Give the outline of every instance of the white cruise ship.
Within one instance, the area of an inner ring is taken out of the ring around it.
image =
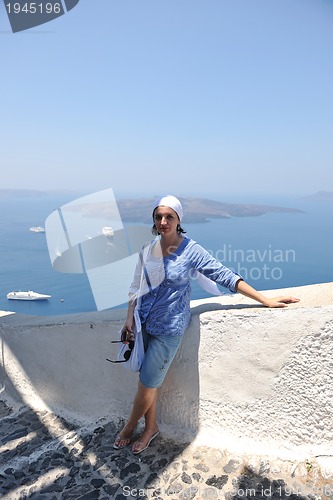
[[[52,297],[50,295],[42,294],[36,292],[30,291],[14,291],[7,294],[7,299],[16,300],[27,300],[36,301],[47,300]]]
[[[34,226],[30,227],[30,229],[31,232],[40,233],[45,233],[45,228],[44,228],[40,226]]]

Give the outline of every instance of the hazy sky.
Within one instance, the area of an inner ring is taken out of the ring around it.
[[[2,2],[0,10],[0,51],[1,71],[0,144],[1,188],[73,189],[91,192],[112,187],[117,194],[163,194],[167,192],[182,194],[233,193],[242,198],[254,193],[278,194],[282,193],[309,194],[319,190],[333,190],[333,0],[82,0],[68,14],[37,28],[13,35]]]

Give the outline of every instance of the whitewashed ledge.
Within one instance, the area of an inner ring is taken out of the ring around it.
[[[265,292],[269,296],[291,294],[300,298],[301,302],[282,309],[267,309],[238,294],[191,302],[192,319],[179,352],[168,374],[159,396],[159,423],[164,436],[177,437],[193,444],[215,447],[237,453],[271,456],[289,459],[333,457],[333,369],[332,348],[333,326],[333,282]],[[0,320],[2,343],[0,383],[2,388],[1,398],[11,405],[27,405],[36,410],[44,409],[85,424],[105,418],[116,419],[127,416],[136,389],[137,375],[129,372],[121,366],[108,363],[105,358],[116,354],[116,347],[109,343],[124,322],[125,310],[112,311],[47,318],[4,313]]]

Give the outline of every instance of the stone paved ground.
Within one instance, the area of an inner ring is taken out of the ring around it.
[[[97,499],[152,498],[156,500],[189,499],[201,500],[208,499],[296,499],[333,499],[333,480],[323,479],[321,472],[315,464],[308,462],[297,464],[279,460],[272,461],[264,458],[243,458],[215,449],[170,441],[160,436],[153,442],[150,448],[140,455],[134,456],[129,447],[117,452],[112,446],[115,435],[122,422],[99,422],[82,428],[48,412],[37,412],[25,407],[13,410],[0,400],[1,429],[0,434],[0,497],[6,499],[43,499],[47,500],[68,499],[92,500]]]

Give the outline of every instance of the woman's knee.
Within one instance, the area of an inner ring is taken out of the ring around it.
[[[144,399],[151,399],[155,397],[157,393],[158,389],[145,386],[139,379],[138,386],[138,392],[141,398],[142,397]]]

